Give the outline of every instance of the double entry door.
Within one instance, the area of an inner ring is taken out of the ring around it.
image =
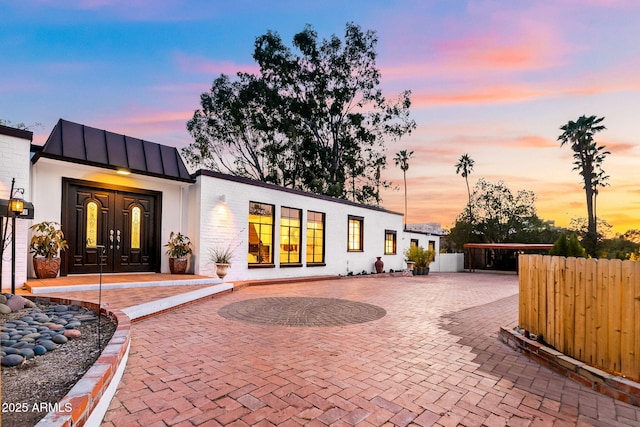
[[[100,273],[155,272],[160,272],[160,241],[159,243],[161,193],[150,191],[75,180],[65,179],[63,183],[63,196],[62,227],[69,246],[64,256],[62,274]]]

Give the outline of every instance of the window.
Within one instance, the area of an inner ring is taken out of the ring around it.
[[[141,207],[136,206],[131,209],[131,249],[140,249],[141,221]]]
[[[396,231],[389,230],[385,230],[385,243],[384,254],[396,254],[396,238],[397,234]]]
[[[98,211],[98,206],[96,202],[90,201],[86,207],[86,221],[86,246],[91,248],[95,248],[97,244],[97,233]]]
[[[282,207],[281,209],[280,232],[280,264],[301,264],[300,247],[301,214],[301,210],[292,208]]]
[[[250,202],[249,207],[248,242],[249,242],[248,255],[248,262],[251,265],[266,264],[273,264],[273,255],[274,227],[274,206],[267,204],[255,202]]]
[[[363,251],[363,217],[348,216],[348,251]]]
[[[428,241],[428,249],[434,251],[435,253],[435,241]]]
[[[306,251],[306,262],[309,264],[320,264],[324,263],[324,232],[325,214],[319,212],[307,211]]]
[[[410,242],[410,247],[418,247],[419,243],[418,239],[411,239]]]

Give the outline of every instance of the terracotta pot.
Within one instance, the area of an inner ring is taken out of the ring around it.
[[[48,259],[43,257],[33,257],[33,263],[35,274],[38,279],[46,279],[58,277],[57,276],[60,269],[61,262],[61,258],[57,257]]]
[[[187,265],[188,261],[186,257],[184,258],[169,258],[169,265],[171,274],[185,274],[185,273],[187,269]]]
[[[224,263],[216,263],[216,273],[219,278],[222,279],[228,274],[228,271],[230,267],[230,264]]]
[[[384,263],[381,259],[381,257],[376,257],[377,259],[374,265],[377,273],[382,273],[384,270]]]

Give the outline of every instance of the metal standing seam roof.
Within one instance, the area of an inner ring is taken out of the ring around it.
[[[176,148],[91,127],[60,119],[52,131],[44,146],[33,155],[32,162],[36,163],[38,159],[42,157],[116,170],[125,169],[133,173],[173,180],[188,182],[194,182]]]

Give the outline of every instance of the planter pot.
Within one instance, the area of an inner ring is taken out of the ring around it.
[[[169,258],[169,265],[171,274],[185,274],[187,269],[187,265],[188,261],[186,257],[184,258]]]
[[[415,269],[415,262],[411,261],[406,261],[407,266],[408,270],[413,272]]]
[[[376,272],[378,273],[382,273],[384,270],[384,263],[381,259],[381,257],[376,257],[377,259],[374,264]]]
[[[57,277],[60,267],[61,263],[61,258],[57,257],[48,259],[43,257],[33,257],[33,263],[35,274],[38,279],[44,279],[53,278]]]
[[[219,278],[222,279],[228,274],[228,271],[230,267],[230,264],[224,263],[216,263],[216,273]]]

